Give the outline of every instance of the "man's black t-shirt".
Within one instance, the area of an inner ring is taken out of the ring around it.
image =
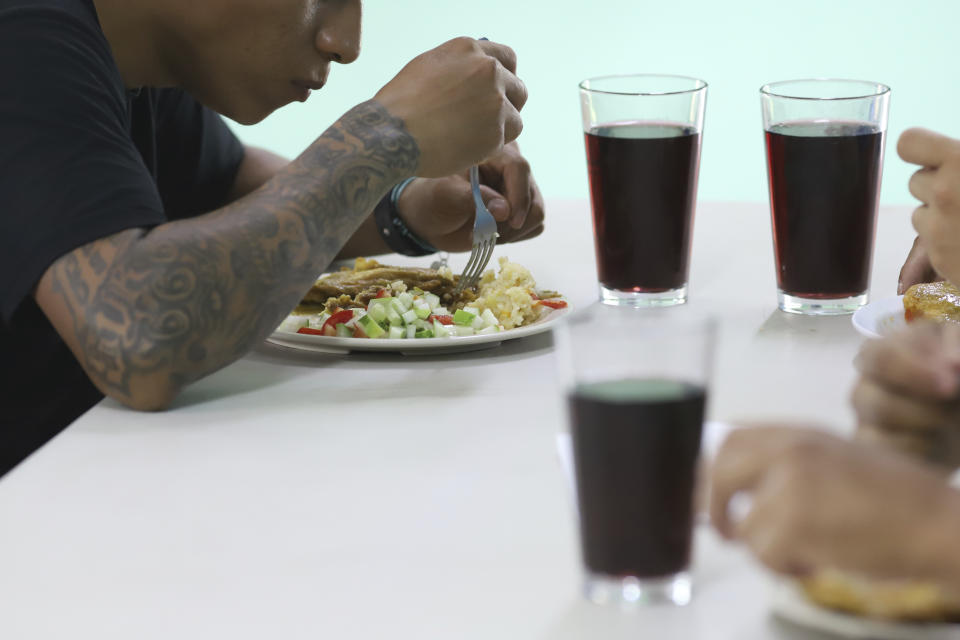
[[[170,220],[197,215],[224,205],[243,155],[243,148],[221,118],[178,89],[126,90],[91,0],[0,0],[0,364],[0,476],[49,439],[102,398],[33,300],[32,292],[44,271],[59,257],[92,241],[135,227],[152,227]]]

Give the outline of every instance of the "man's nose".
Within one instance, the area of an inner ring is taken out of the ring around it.
[[[343,64],[353,63],[359,57],[361,46],[361,19],[362,13],[360,0],[351,0],[345,4],[335,13],[325,15],[317,33],[316,46],[319,51],[334,61]]]

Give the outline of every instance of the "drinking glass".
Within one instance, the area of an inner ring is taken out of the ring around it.
[[[705,81],[681,76],[638,74],[590,78],[579,85],[592,206],[595,246],[601,301],[607,304],[643,307],[681,304],[686,302],[691,242],[707,87]]]
[[[852,80],[810,79],[779,82],[765,85],[760,90],[765,135],[779,308],[785,312],[816,315],[850,314],[867,302],[890,96],[890,87],[874,82]]]
[[[679,319],[658,317],[665,311],[652,311],[653,317],[628,309],[599,306],[574,317],[557,330],[557,352],[567,406],[572,445],[586,598],[597,603],[671,603],[681,605],[690,601],[692,584],[689,572],[694,520],[693,495],[715,338],[715,322],[709,317]]]

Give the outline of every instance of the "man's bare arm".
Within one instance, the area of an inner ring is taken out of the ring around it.
[[[269,334],[296,303],[391,186],[416,170],[421,152],[401,120],[391,116],[377,101],[369,101],[351,110],[285,169],[254,192],[228,206],[195,219],[167,223],[148,232],[137,228],[86,245],[60,258],[44,273],[36,293],[37,300],[94,382],[105,394],[141,410],[165,408],[185,385],[234,361]]]

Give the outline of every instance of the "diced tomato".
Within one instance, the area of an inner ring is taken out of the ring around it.
[[[321,329],[321,335],[332,337],[336,337],[336,325],[347,322],[353,318],[353,313],[352,309],[343,309],[332,314],[325,322]]]
[[[562,300],[540,300],[536,303],[553,309],[558,309],[565,308],[569,305],[566,301]]]
[[[431,314],[428,318],[429,322],[435,320],[444,325],[453,325],[454,321],[453,316],[447,315],[437,315]]]
[[[531,291],[530,294],[532,300],[537,301],[540,299],[537,295],[536,293]]]
[[[296,332],[302,334],[315,335],[325,335],[322,330],[315,329],[308,327],[300,327]]]
[[[380,289],[375,297],[380,298],[389,297],[390,293],[385,289]]]

